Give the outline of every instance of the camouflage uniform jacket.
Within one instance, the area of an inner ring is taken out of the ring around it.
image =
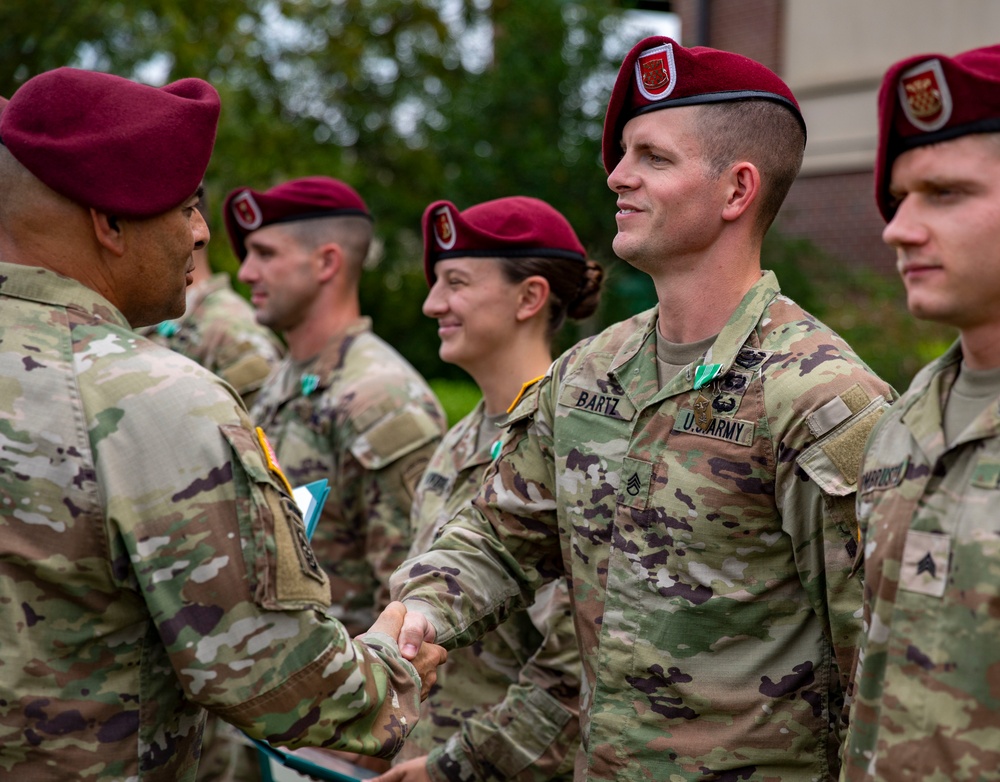
[[[908,391],[876,427],[866,450],[858,498],[858,517],[864,537],[865,589],[865,631],[844,761],[845,780],[1000,780],[1000,561],[1000,399],[991,402],[950,447],[946,447],[941,423],[944,404],[959,370],[962,352],[957,344],[917,375]]]
[[[410,608],[427,612],[444,646],[465,645],[548,578],[567,572],[584,669],[581,715],[585,768],[577,764],[578,779],[813,780],[835,777],[845,716],[844,694],[860,628],[861,585],[850,577],[857,534],[852,496],[865,437],[893,394],[853,353],[845,342],[781,294],[770,271],[751,288],[698,366],[691,364],[660,389],[655,359],[655,309],[618,324],[567,352],[508,420],[512,424],[473,508],[450,522],[429,553],[403,565],[396,579]]]
[[[172,349],[193,360],[231,384],[249,407],[273,367],[278,363],[284,351],[282,344],[270,330],[256,322],[253,306],[232,289],[229,276],[220,272],[188,289],[188,308],[181,318],[163,322],[157,326],[144,328],[139,331],[156,343]]]
[[[463,782],[474,780],[543,780],[571,778],[574,758],[579,746],[579,718],[580,659],[573,628],[565,579],[547,583],[530,611],[518,611],[473,646],[453,651],[438,673],[438,682],[423,705],[422,716],[396,760],[430,754],[427,767],[433,779]],[[492,440],[476,448],[485,408],[482,402],[447,434],[432,457],[415,496],[412,516],[413,554],[427,550],[444,524],[476,495],[491,459]]]
[[[329,480],[331,490],[312,539],[312,546],[331,583],[334,613],[353,635],[366,630],[389,601],[388,576],[405,558],[410,545],[410,515],[413,493],[428,460],[447,428],[444,412],[427,383],[405,359],[371,331],[371,320],[363,317],[343,333],[332,338],[318,356],[304,366],[286,358],[269,378],[251,410],[251,417],[264,428],[293,487],[324,478]]]
[[[415,672],[385,635],[352,643],[342,626],[325,616],[330,587],[303,540],[302,523],[233,389],[196,364],[137,335],[111,303],[81,284],[43,269],[0,263],[0,596],[0,776],[11,779],[185,781],[194,780],[206,708],[255,736],[277,743],[323,745],[391,756],[419,713],[419,688]]]

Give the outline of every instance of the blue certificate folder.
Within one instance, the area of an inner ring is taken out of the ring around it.
[[[354,782],[375,777],[377,773],[336,757],[314,750],[304,749],[293,752],[272,746],[267,743],[247,737],[257,747],[264,782],[278,782],[280,775],[273,763],[314,779],[338,782]],[[323,507],[330,491],[329,480],[323,479],[294,488],[292,496],[302,513],[307,538],[311,539]]]
[[[315,779],[336,782],[352,782],[374,778],[377,773],[336,757],[324,755],[316,750],[302,749],[294,753],[254,740],[260,757],[263,782],[278,782],[282,779],[281,772],[274,768],[273,764],[277,764],[301,775]]]

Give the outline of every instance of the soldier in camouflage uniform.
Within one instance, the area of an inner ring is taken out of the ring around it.
[[[223,211],[232,247],[241,262],[238,278],[249,285],[258,321],[284,335],[289,353],[268,380],[251,409],[251,418],[267,431],[282,465],[294,486],[328,478],[331,490],[312,540],[313,548],[332,585],[333,613],[353,634],[363,631],[389,602],[388,576],[405,559],[410,543],[409,517],[414,489],[446,428],[444,412],[426,382],[402,356],[372,332],[371,319],[361,316],[358,285],[372,237],[372,219],[361,197],[345,183],[326,177],[307,177],[282,184],[262,193],[244,187],[229,193]]]
[[[432,677],[431,658],[414,667],[401,658],[391,635],[399,631],[402,607],[392,606],[364,640],[352,642],[341,624],[325,615],[330,588],[303,536],[302,523],[281,473],[233,390],[197,364],[136,334],[132,329],[181,314],[193,249],[209,240],[207,227],[194,205],[214,141],[220,103],[214,88],[199,79],[185,79],[157,89],[109,75],[63,68],[31,78],[0,109],[0,375],[3,379],[0,449],[0,612],[0,771],[9,779],[189,781],[195,778],[206,708],[258,738],[289,745],[322,745],[391,756],[419,714],[420,672]]]
[[[284,347],[271,330],[257,323],[252,306],[233,289],[228,273],[212,273],[206,249],[194,251],[193,283],[188,287],[185,312],[180,318],[165,321],[153,327],[145,327],[139,331],[156,343],[177,351],[218,375],[239,393],[247,407],[251,406],[264,381],[283,354]],[[204,201],[198,205],[203,217],[206,213]]]
[[[606,115],[603,152],[609,185],[618,195],[616,254],[652,276],[660,304],[568,350],[510,416],[500,454],[472,506],[448,523],[430,551],[405,563],[393,578],[394,593],[410,608],[400,641],[405,656],[429,638],[450,647],[465,645],[527,600],[544,581],[567,574],[584,671],[578,780],[814,780],[835,778],[846,715],[845,693],[860,626],[861,584],[851,574],[857,535],[853,498],[864,439],[893,395],[838,336],[780,293],[774,273],[760,271],[760,244],[800,166],[805,130],[796,102],[785,84],[762,65],[737,55],[705,48],[686,49],[659,35],[642,41],[625,57]]]
[[[433,202],[423,213],[424,269],[431,288],[422,311],[439,322],[441,358],[468,371],[484,395],[474,410],[451,429],[431,459],[415,497],[413,511],[414,555],[426,551],[446,522],[476,496],[501,431],[496,428],[524,386],[542,376],[552,362],[552,339],[567,317],[578,319],[591,315],[598,305],[603,271],[587,254],[569,223],[558,211],[539,199],[516,196],[482,203],[460,212],[448,201]],[[407,740],[395,766],[380,782],[417,782],[421,780],[570,780],[579,741],[580,659],[573,628],[566,580],[557,578],[538,591],[533,607],[512,613],[505,622],[474,645],[452,652],[423,708],[420,723]]]
[[[844,760],[844,780],[1000,780],[1000,706],[996,676],[1000,663],[1000,213],[1000,45],[955,55],[924,54],[895,63],[885,74],[879,98],[879,148],[876,166],[876,201],[887,222],[882,238],[895,249],[910,311],[917,317],[958,327],[960,338],[945,354],[918,373],[907,392],[874,429],[866,450],[857,498],[865,568],[864,633]]]

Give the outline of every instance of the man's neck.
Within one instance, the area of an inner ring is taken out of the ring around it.
[[[749,290],[760,278],[760,266],[755,269],[748,269],[737,275],[730,270],[718,269],[716,273],[701,271],[687,275],[673,274],[654,280],[658,301],[658,328],[661,335],[670,342],[680,344],[693,343],[719,333]]]
[[[1000,324],[989,323],[975,328],[966,328],[961,331],[961,343],[964,364],[971,370],[985,370],[1000,368]]]
[[[342,307],[330,307],[320,314],[307,319],[300,325],[283,333],[289,354],[294,361],[305,361],[319,354],[333,337],[344,332],[362,316],[358,305],[346,305]]]

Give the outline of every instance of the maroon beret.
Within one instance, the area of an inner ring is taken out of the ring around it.
[[[770,100],[788,108],[799,122],[805,134],[805,124],[794,96],[788,87],[776,74],[756,61],[735,53],[704,47],[683,47],[668,36],[652,36],[644,39],[633,47],[622,62],[609,102],[604,123],[602,149],[604,167],[609,175],[623,157],[620,142],[624,125],[633,117],[654,110],[682,106],[757,99]]]
[[[30,78],[14,93],[0,115],[0,139],[18,161],[44,184],[77,203],[122,217],[143,218],[158,215],[181,204],[197,192],[207,168],[215,140],[220,107],[218,92],[204,80],[188,78],[157,88],[105,73],[62,67]]]
[[[359,194],[344,182],[326,176],[312,176],[289,181],[261,193],[245,187],[233,190],[226,198],[223,211],[227,231],[235,254],[242,261],[246,255],[245,239],[248,234],[262,227],[272,224],[335,216],[362,216],[372,220],[370,212]]]
[[[890,220],[895,211],[890,202],[888,189],[893,161],[905,151],[920,146],[952,139],[968,134],[1000,131],[1000,45],[991,45],[949,57],[938,54],[917,55],[898,62],[889,68],[882,81],[878,100],[879,134],[875,173],[876,202],[884,218]]]
[[[551,257],[586,262],[586,252],[569,222],[561,213],[544,201],[532,197],[514,196],[487,201],[460,212],[450,201],[436,201],[426,208],[422,220],[425,276],[432,285],[436,276],[433,270],[437,261],[457,257]]]

